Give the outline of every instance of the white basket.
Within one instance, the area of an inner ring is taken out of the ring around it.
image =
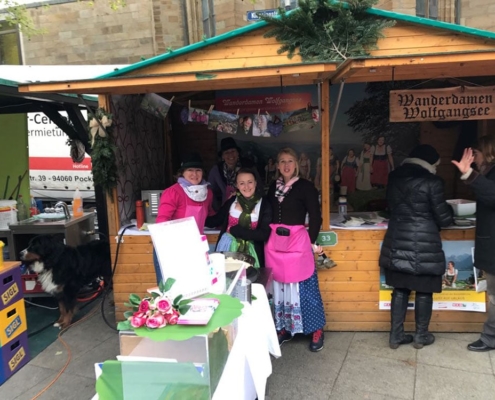
[[[16,209],[16,201],[10,200],[0,200],[0,229],[4,230],[9,229],[9,225],[17,222]]]

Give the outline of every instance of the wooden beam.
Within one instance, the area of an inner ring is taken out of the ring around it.
[[[329,168],[330,164],[330,95],[330,83],[328,80],[321,83],[321,106],[322,110],[321,115],[321,198],[322,220],[322,227],[324,231],[330,229],[330,206],[331,202],[330,195],[330,172]]]
[[[281,76],[288,79],[302,77],[306,75],[313,75],[312,80],[321,72],[329,72],[337,68],[334,64],[304,64],[291,66],[278,66],[247,69],[249,68],[230,70],[216,71],[192,72],[183,74],[179,73],[168,75],[136,76],[128,76],[97,80],[88,80],[42,83],[31,83],[19,86],[19,92],[46,92],[69,93],[104,94],[115,93],[117,89],[122,94],[156,92],[156,86],[175,84],[183,87],[183,91],[190,91],[192,86],[209,82],[224,82],[228,83],[235,82],[239,83],[246,79],[254,78],[271,81],[275,76],[278,81]]]
[[[106,204],[108,223],[108,227],[109,235],[113,236],[117,235],[120,228],[120,219],[118,205],[118,201],[117,188],[114,188],[111,194],[107,194],[106,199]],[[109,113],[111,113],[111,107],[110,105],[111,101],[110,96],[100,95],[98,99],[98,107],[105,109]]]

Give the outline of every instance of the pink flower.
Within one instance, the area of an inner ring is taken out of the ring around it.
[[[155,329],[156,328],[160,328],[166,326],[167,322],[164,315],[160,313],[157,312],[147,319],[146,324],[147,327]]]
[[[166,314],[165,317],[168,324],[173,325],[177,324],[179,316],[178,312],[175,310],[173,310],[173,312],[169,314]]]
[[[162,313],[168,313],[172,308],[172,303],[169,298],[163,296],[155,299],[155,303],[156,309]]]
[[[138,328],[146,324],[147,319],[145,314],[137,312],[133,314],[133,315],[130,319],[131,326],[135,328]]]
[[[143,313],[145,313],[151,309],[151,305],[150,301],[146,298],[144,299],[142,299],[139,305],[139,307],[138,312]]]

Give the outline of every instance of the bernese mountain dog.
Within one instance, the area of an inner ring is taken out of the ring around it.
[[[69,326],[76,311],[78,295],[82,288],[90,284],[100,277],[107,283],[111,278],[112,273],[111,264],[110,247],[108,241],[94,240],[82,245],[75,247],[68,246],[63,243],[63,238],[56,235],[40,235],[31,239],[27,248],[21,252],[20,257],[38,276],[38,281],[45,292],[51,294],[59,301],[60,319],[53,325],[62,329]]]

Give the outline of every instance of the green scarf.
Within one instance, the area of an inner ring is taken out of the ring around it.
[[[247,199],[237,190],[236,197],[237,195],[237,200],[240,205],[242,210],[241,214],[239,218],[239,225],[244,228],[251,229],[251,214],[253,210],[256,206],[260,199],[260,197],[255,193],[251,198]],[[248,251],[247,247],[247,243],[244,239],[236,238],[239,245],[238,252],[246,253]]]

